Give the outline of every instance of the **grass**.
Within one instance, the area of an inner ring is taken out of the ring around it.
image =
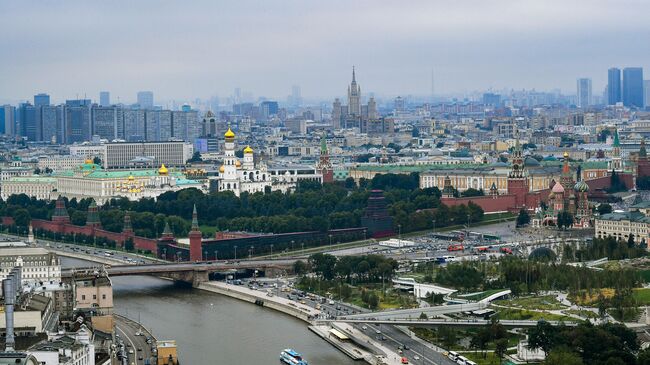
[[[633,295],[635,302],[636,300],[637,305],[650,305],[650,288],[636,288],[638,289],[633,289]]]
[[[526,309],[551,310],[559,310],[567,308],[565,305],[563,305],[556,300],[555,296],[549,295],[550,296],[532,297],[522,297],[513,299],[505,300],[498,300],[494,302],[495,304]]]
[[[564,310],[563,313],[568,314],[576,315],[587,319],[595,319],[599,317],[598,314],[593,312],[594,311],[582,310],[578,310],[570,309],[568,310]]]
[[[475,362],[479,365],[497,365],[501,363],[498,358],[493,352],[489,352],[485,353],[486,357],[484,358],[480,351],[475,353],[473,352],[465,352],[461,353],[461,355]]]
[[[497,315],[498,319],[503,320],[532,320],[537,321],[541,320],[554,321],[562,321],[573,322],[577,320],[568,316],[553,314],[553,313],[514,309],[492,308],[497,310]]]

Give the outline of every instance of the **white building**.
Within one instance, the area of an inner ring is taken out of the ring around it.
[[[91,159],[82,165],[78,166],[73,171],[64,171],[48,176],[15,177],[5,181],[0,181],[0,196],[6,200],[10,195],[22,193],[40,199],[55,199],[61,196],[71,198],[92,198],[100,205],[113,198],[124,197],[130,200],[138,200],[145,197],[154,198],[168,191],[174,191],[193,187],[207,192],[207,186],[196,180],[187,179],[183,173],[169,170],[164,164],[158,169],[144,169],[111,171],[103,170],[100,165],[93,164]]]
[[[225,134],[224,157],[224,164],[219,168],[218,191],[233,191],[237,197],[243,192],[255,193],[256,192],[264,192],[268,188],[272,190],[280,190],[285,191],[295,185],[278,182],[274,184],[265,164],[261,164],[258,168],[254,162],[254,150],[249,146],[244,149],[243,164],[235,155],[235,135],[230,128]]]
[[[92,332],[83,324],[80,329],[76,333],[54,334],[48,336],[48,340],[37,344],[33,346],[29,349],[29,353],[37,359],[41,365],[95,365],[95,347],[92,340]]]
[[[184,166],[187,160],[191,158],[193,154],[193,144],[180,141],[171,141],[169,142],[138,142],[128,143],[124,142],[118,143],[110,143],[106,144],[104,154],[101,159],[104,168],[126,168],[135,166],[134,160],[144,158],[149,158],[151,166],[160,166],[164,164],[168,166]]]
[[[48,282],[52,281],[57,283],[61,281],[61,268],[59,259],[56,254],[39,247],[0,247],[0,280],[4,280],[14,267],[22,267],[22,283],[41,282]]]
[[[84,157],[73,155],[68,155],[66,156],[42,156],[38,158],[38,168],[44,171],[47,169],[49,169],[53,171],[72,170],[76,168],[80,165],[84,163],[85,159]]]

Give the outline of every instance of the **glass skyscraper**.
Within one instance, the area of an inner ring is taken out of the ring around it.
[[[621,87],[621,72],[619,68],[610,68],[608,71],[608,99],[607,101],[608,105],[614,105],[618,102],[622,102]]]
[[[643,74],[643,69],[640,67],[628,67],[623,70],[623,102],[625,106],[642,108],[644,105]]]

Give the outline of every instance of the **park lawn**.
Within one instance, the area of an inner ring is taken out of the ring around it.
[[[650,288],[635,288],[637,289],[633,289],[633,296],[638,306],[639,305],[650,305]]]
[[[526,309],[553,310],[559,310],[567,308],[567,306],[563,305],[556,300],[555,296],[549,295],[545,296],[522,297],[513,299],[505,300],[500,300],[494,301],[495,304]]]
[[[498,357],[492,352],[487,352],[485,359],[480,351],[475,353],[473,352],[462,352],[461,355],[475,362],[479,365],[496,365],[500,364]]]
[[[577,315],[583,318],[588,319],[595,319],[599,317],[598,314],[591,311],[585,310],[578,310],[571,309],[562,311],[563,313],[568,314]]]
[[[521,309],[522,310],[514,309],[507,309],[501,308],[493,307],[491,308],[497,311],[497,316],[499,320],[533,320],[538,321],[538,320],[561,321],[576,321],[576,319],[563,315],[559,315],[551,313],[545,312],[532,311]]]

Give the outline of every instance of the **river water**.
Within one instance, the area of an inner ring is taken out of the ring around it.
[[[258,365],[279,364],[279,354],[282,349],[290,347],[302,353],[311,365],[357,364],[355,362],[309,330],[304,322],[284,314],[268,309],[220,295],[178,285],[166,280],[147,276],[113,277],[114,303],[114,311],[140,322],[153,333],[157,339],[172,339],[177,341],[181,364],[204,365]],[[89,266],[89,262],[61,257],[62,267]]]

